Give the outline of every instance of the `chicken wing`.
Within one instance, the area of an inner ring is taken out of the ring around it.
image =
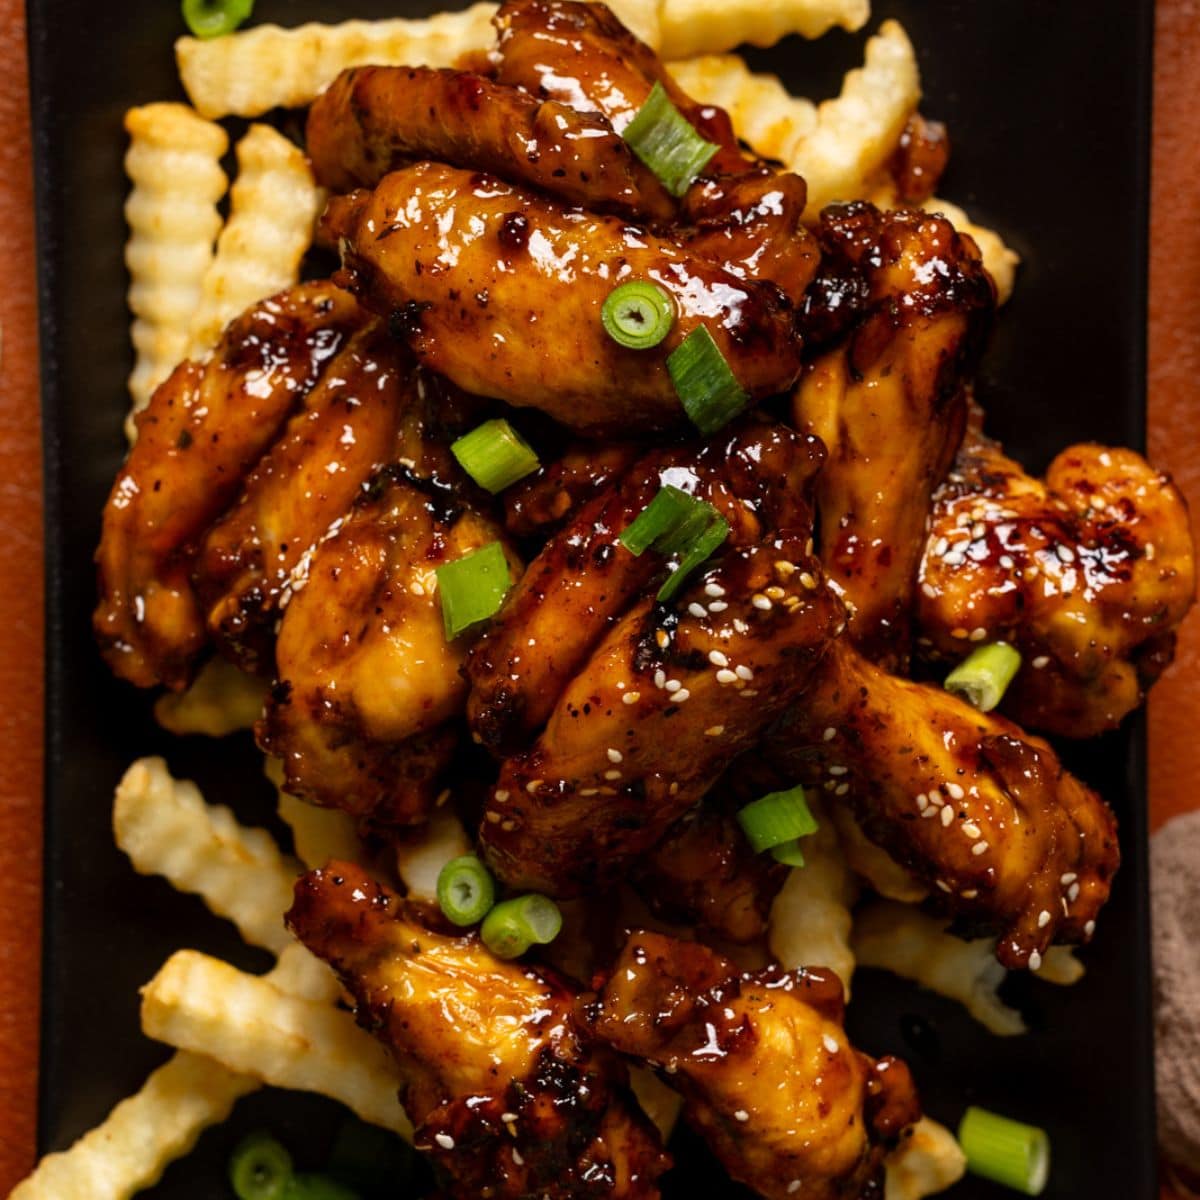
[[[729,549],[668,604],[642,598],[613,625],[562,694],[543,733],[528,751],[506,759],[486,805],[480,836],[493,867],[505,882],[562,896],[618,876],[630,860],[647,851],[709,789],[722,767],[757,741],[763,730],[800,696],[828,644],[845,623],[837,598],[815,583],[816,562],[806,555],[810,528],[784,523],[764,531],[756,544]]]
[[[657,222],[672,218],[677,206],[655,175],[641,163],[604,118],[552,100],[544,100],[474,73],[418,67],[365,66],[345,70],[311,106],[307,123],[307,143],[318,181],[338,191],[375,186],[386,174],[412,161],[433,160],[489,174],[554,195],[566,204]]]
[[[372,818],[377,824],[409,824],[425,819],[433,803],[438,779],[454,751],[457,736],[444,725],[461,711],[468,688],[460,673],[466,646],[446,640],[436,578],[437,567],[500,537],[496,527],[433,480],[422,479],[407,467],[396,466],[378,476],[367,495],[312,554],[297,580],[280,626],[276,652],[278,680],[257,731],[264,750],[283,759],[287,791],[314,802]]]
[[[670,428],[686,421],[665,361],[690,333],[703,326],[712,336],[744,390],[754,400],[787,389],[799,374],[799,353],[791,309],[773,285],[744,281],[671,242],[605,217],[570,209],[492,178],[428,162],[388,175],[374,191],[332,200],[324,220],[342,247],[344,269],[337,277],[371,310],[390,317],[392,332],[408,341],[420,360],[471,393],[541,409],[563,424],[591,436]],[[673,297],[677,319],[665,340],[654,349],[637,351],[620,346],[602,329],[600,309],[613,288],[630,279],[653,280]]]
[[[292,573],[351,505],[369,479],[397,456],[397,430],[416,389],[412,363],[376,321],[350,339],[246,481],[240,499],[206,534],[193,571],[193,583],[207,613],[209,632],[226,655],[250,672],[270,673],[275,622]]]
[[[1005,966],[1037,968],[1052,941],[1088,941],[1119,864],[1115,817],[1102,800],[1065,770],[1049,745],[995,714],[983,714],[942,689],[887,675],[842,639],[830,649],[802,700],[773,733],[766,750],[780,771],[849,805],[869,838],[931,886],[931,902],[956,917],[964,931],[999,934],[997,956]]]
[[[148,408],[137,418],[139,436],[115,482],[104,512],[102,536],[96,555],[99,597],[93,624],[104,657],[115,674],[145,688],[162,682],[177,690],[185,686],[206,643],[204,618],[188,577],[198,538],[235,498],[245,476],[274,439],[291,412],[317,384],[328,365],[364,318],[353,298],[327,282],[303,285],[257,304],[229,325],[209,360],[183,363],[157,390]]]
[[[784,427],[749,424],[705,445],[693,444],[647,454],[604,492],[582,507],[573,520],[546,545],[514,589],[494,624],[472,649],[468,666],[472,689],[468,713],[478,740],[493,750],[508,751],[523,745],[548,719],[563,690],[614,623],[651,581],[662,577],[663,564],[655,554],[632,555],[619,541],[622,534],[664,484],[672,484],[712,504],[729,521],[731,545],[751,545],[761,537],[764,498],[793,494],[799,501],[820,461],[815,443],[806,443]],[[796,518],[806,526],[812,523],[807,511]]]
[[[1114,727],[1142,701],[1145,691],[1173,657],[1174,631],[1192,604],[1195,590],[1195,563],[1186,504],[1172,482],[1133,451],[1088,444],[1070,447],[1053,461],[1043,481],[1030,477],[995,444],[973,428],[951,474],[936,495],[920,575],[916,614],[921,649],[927,656],[950,661],[966,656],[976,642],[1006,640],[1022,650],[1023,666],[1005,696],[1004,710],[1020,723],[1067,736],[1088,737]]]
[[[889,1057],[875,1062],[851,1046],[842,1027],[842,985],[835,975],[819,968],[786,972],[776,967],[746,974],[705,946],[646,932],[632,933],[596,1001],[584,1007],[595,1035],[625,1054],[643,1059],[663,1072],[685,1098],[685,1117],[706,1139],[731,1176],[771,1200],[833,1200],[879,1194],[884,1152],[921,1116],[911,1077],[905,1064]]]
[[[994,290],[974,244],[943,219],[920,212],[881,213],[867,204],[833,205],[822,213],[817,236],[826,257],[808,295],[802,326],[809,346],[836,343],[807,366],[794,400],[796,426],[823,439],[830,457],[817,486],[821,556],[828,577],[849,603],[851,635],[868,656],[890,666],[903,666],[907,658],[913,592],[931,497],[958,448],[966,417],[966,383],[994,308]]]
[[[416,1145],[429,1155],[446,1196],[470,1200],[489,1195],[499,1200],[655,1200],[659,1193],[655,1180],[670,1165],[657,1136],[628,1093],[626,1073],[613,1054],[590,1044],[575,1021],[573,992],[548,972],[495,959],[474,935],[445,936],[426,929],[404,903],[352,865],[332,863],[298,881],[288,924],[309,949],[332,964],[356,1000],[358,1020],[377,1034],[393,1053],[401,1071],[401,1102],[414,1125]]]

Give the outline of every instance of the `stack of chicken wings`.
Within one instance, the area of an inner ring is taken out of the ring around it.
[[[994,314],[995,291],[974,243],[937,214],[834,204],[805,226],[805,182],[740,146],[723,111],[697,105],[601,3],[507,0],[497,15],[497,49],[476,71],[367,66],[347,71],[311,106],[306,142],[318,180],[331,190],[320,238],[341,257],[337,272],[262,301],[230,324],[207,359],[183,363],[155,393],[104,512],[95,631],[113,672],[136,685],[183,689],[213,651],[273,683],[257,735],[295,795],[354,814],[379,839],[424,823],[450,782],[501,886],[587,901],[594,940],[583,979],[536,958],[510,963],[358,867],[336,862],[299,880],[289,926],[334,968],[402,1070],[404,1103],[447,1196],[653,1198],[671,1158],[629,1092],[628,1064],[649,1065],[683,1095],[686,1116],[733,1177],[768,1197],[875,1196],[885,1152],[920,1115],[905,1065],[859,1052],[842,1030],[843,988],[824,967],[742,969],[729,954],[758,940],[785,869],[752,852],[730,815],[747,791],[804,784],[896,861],[963,932],[994,936],[1004,965],[1036,968],[1050,944],[1091,939],[1120,860],[1115,819],[1102,798],[1068,772],[1041,733],[1083,738],[1117,726],[1168,662],[1195,583],[1186,509],[1172,483],[1130,450],[1075,445],[1035,479],[985,435],[971,381]],[[666,601],[662,557],[631,554],[620,536],[667,483],[709,504],[729,525],[725,544]],[[670,193],[621,137],[657,83],[717,153],[681,197]],[[708,331],[750,402],[745,412],[707,437],[689,423],[666,368],[667,357],[698,328]],[[445,636],[436,569],[496,541],[516,580],[498,614],[463,637]],[[511,417],[541,450],[539,471],[497,499],[476,485],[448,450],[457,437],[497,414]],[[670,296],[678,318],[660,346],[631,351],[606,335],[599,311],[614,286],[649,278]],[[1023,664],[998,713],[982,713],[931,681],[981,643],[1003,640],[1020,649]],[[630,926],[622,893],[692,931]]]

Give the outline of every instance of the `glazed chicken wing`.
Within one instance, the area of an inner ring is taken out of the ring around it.
[[[585,1008],[595,1035],[625,1054],[648,1061],[684,1094],[686,1119],[702,1133],[731,1176],[771,1200],[833,1200],[879,1194],[883,1154],[920,1115],[911,1077],[903,1062],[888,1058],[876,1062],[854,1049],[844,1032],[842,986],[836,976],[819,968],[787,972],[775,967],[747,974],[700,943],[678,941],[654,932],[632,933],[596,1001]]]
[[[466,1200],[489,1196],[501,1200],[653,1200],[660,1194],[654,1180],[670,1165],[657,1137],[628,1092],[625,1071],[610,1052],[592,1046],[576,1023],[573,994],[558,980],[527,965],[498,961],[483,947],[476,935],[445,936],[425,929],[402,901],[349,864],[332,863],[298,881],[288,924],[309,949],[332,964],[356,1000],[358,1021],[374,1031],[393,1053],[401,1071],[401,1101],[414,1126],[416,1145],[429,1154],[445,1195]]]
[[[183,363],[156,391],[148,408],[137,418],[138,438],[116,480],[104,512],[102,538],[96,555],[99,597],[93,625],[105,659],[116,674],[144,688],[161,682],[178,689],[185,686],[206,643],[204,617],[189,578],[198,540],[237,495],[246,474],[272,442],[289,415],[313,389],[346,340],[365,319],[351,296],[326,282],[304,285],[259,303],[230,324],[207,361]]]
[[[284,760],[286,790],[305,799],[393,825],[419,822],[428,815],[436,795],[438,778],[453,754],[457,736],[444,725],[461,711],[468,688],[460,673],[465,650],[462,640],[446,641],[435,569],[499,537],[496,526],[432,482],[399,465],[378,476],[367,495],[312,554],[294,589],[280,626],[276,652],[278,680],[258,730],[262,748]]]
[[[931,900],[956,917],[964,931],[999,934],[997,957],[1005,966],[1036,968],[1051,942],[1089,940],[1120,860],[1114,814],[1097,795],[1064,770],[1050,746],[1002,718],[980,712],[942,689],[887,675],[843,640],[832,646],[801,701],[773,733],[767,751],[781,772],[850,805],[867,836],[931,886]]]
[[[1043,481],[1031,478],[992,441],[973,429],[952,473],[936,495],[922,564],[916,614],[922,649],[933,657],[953,660],[965,656],[976,642],[1006,640],[1022,650],[1022,667],[1005,696],[1004,709],[1019,722],[1067,736],[1088,737],[1114,727],[1142,701],[1145,690],[1171,660],[1175,629],[1193,602],[1195,587],[1194,557],[1186,505],[1173,483],[1133,451],[1088,444],[1070,447],[1053,461]]]
[[[486,173],[550,193],[568,204],[650,220],[667,220],[674,215],[676,204],[655,176],[604,119],[471,73],[427,68],[366,66],[347,70],[314,102],[307,121],[307,144],[319,182],[341,192],[361,186],[373,187],[392,170],[414,161],[433,160]]]
[[[341,244],[345,270],[338,276],[370,310],[391,318],[392,332],[406,340],[421,361],[467,391],[542,410],[563,424],[591,436],[670,428],[687,420],[666,367],[666,359],[697,327],[707,328],[744,390],[755,400],[790,387],[800,368],[791,309],[772,285],[743,281],[664,238],[648,234],[613,219],[570,209],[492,178],[428,162],[386,176],[374,191],[332,201],[324,219]],[[602,328],[601,306],[614,287],[629,279],[653,280],[673,297],[677,318],[665,341],[651,350],[622,348]]]
[[[868,656],[890,666],[903,666],[907,657],[912,597],[931,497],[957,450],[966,417],[966,382],[994,307],[994,290],[972,241],[958,234],[946,220],[920,212],[881,212],[866,204],[831,206],[822,213],[818,237],[826,257],[809,293],[803,326],[809,344],[836,343],[807,366],[795,399],[796,426],[823,439],[830,457],[817,488],[821,554],[826,573],[849,604],[851,635]]]

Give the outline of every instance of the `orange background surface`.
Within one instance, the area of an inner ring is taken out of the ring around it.
[[[0,947],[0,1196],[27,1172],[33,1160],[37,1069],[39,931],[41,895],[41,811],[42,607],[40,453],[37,398],[35,276],[23,2],[0,0],[0,260],[6,264],[8,283],[0,292],[0,691]],[[1159,0],[1157,16],[1151,274],[1149,401],[1151,455],[1157,464],[1170,470],[1200,510],[1200,405],[1194,392],[1200,375],[1200,217],[1200,7],[1195,0]],[[1150,730],[1150,802],[1156,827],[1175,813],[1200,806],[1194,785],[1200,774],[1200,621],[1195,613],[1182,632],[1179,659],[1152,696]]]

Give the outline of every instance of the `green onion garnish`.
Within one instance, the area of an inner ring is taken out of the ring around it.
[[[501,959],[512,959],[524,954],[534,944],[543,945],[552,942],[562,928],[562,915],[555,903],[543,895],[534,893],[502,902],[491,909],[484,920],[480,931],[481,939],[492,953]]]
[[[459,438],[451,446],[451,451],[465,471],[482,487],[494,494],[498,493],[538,469],[540,464],[536,454],[505,419],[491,419]]]
[[[495,891],[493,879],[476,855],[467,855],[452,860],[442,868],[437,881],[437,896],[442,911],[451,922],[460,926],[472,925],[482,920],[494,905]]]
[[[724,426],[744,409],[749,399],[706,327],[698,326],[667,358],[667,367],[677,394],[690,420],[702,433],[711,434]]]
[[[231,33],[250,17],[255,0],[182,0],[181,8],[184,21],[193,35],[202,39],[210,39]]]
[[[500,608],[511,585],[508,563],[499,542],[492,542],[462,557],[438,567],[436,572],[441,598],[444,625],[447,639],[452,640],[468,629],[495,614]]]
[[[1050,1141],[1044,1130],[972,1106],[968,1108],[959,1125],[958,1140],[967,1160],[967,1166],[971,1172],[1030,1196],[1040,1195],[1046,1186],[1050,1163]]]
[[[682,196],[707,165],[719,147],[705,140],[675,106],[660,83],[656,82],[649,95],[622,135],[635,154],[659,179],[667,190],[676,197]]]
[[[997,706],[1021,665],[1021,655],[1014,647],[1004,642],[995,642],[976,649],[946,677],[944,685],[946,689],[966,700],[978,710],[988,712]]]
[[[619,540],[636,557],[651,548],[667,558],[677,560],[677,565],[658,591],[657,598],[662,602],[671,599],[693,571],[710,557],[728,537],[729,525],[712,505],[690,496],[671,484],[662,487],[649,504],[622,533]]]
[[[662,342],[672,328],[675,318],[675,306],[672,297],[659,285],[646,281],[631,281],[615,288],[604,301],[601,314],[602,324],[611,338],[622,346],[637,350],[652,348]]]
[[[255,1133],[243,1140],[234,1151],[229,1161],[229,1179],[238,1200],[282,1200],[288,1183],[293,1174],[292,1159],[288,1152],[278,1141],[264,1133]]]
[[[285,1200],[360,1200],[360,1194],[350,1187],[325,1175],[305,1173],[294,1175],[287,1181],[283,1195]]]
[[[737,814],[737,820],[756,853],[781,848],[781,854],[792,856],[796,839],[815,833],[819,827],[807,804],[803,787],[797,785],[785,791],[770,793],[743,807]],[[795,865],[803,865],[803,859],[800,855],[800,863]],[[779,861],[789,861],[784,856]]]

